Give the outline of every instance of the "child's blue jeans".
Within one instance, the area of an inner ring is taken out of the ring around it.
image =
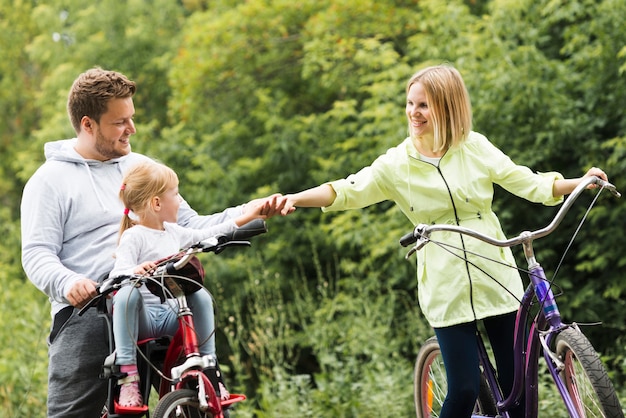
[[[113,298],[113,329],[116,348],[116,365],[123,365],[136,364],[136,342],[140,340],[174,334],[178,328],[176,299],[167,299],[163,304],[145,304],[139,288],[129,285],[121,288]],[[214,315],[212,297],[206,290],[202,289],[187,296],[187,302],[193,314],[193,320],[199,344],[199,350],[202,355],[211,354],[215,356]]]

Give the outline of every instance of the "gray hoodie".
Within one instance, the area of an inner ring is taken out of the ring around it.
[[[131,153],[123,157],[106,161],[86,160],[75,151],[76,138],[47,143],[44,149],[46,161],[31,177],[24,188],[21,205],[22,263],[29,280],[50,298],[52,316],[69,304],[65,296],[75,282],[84,277],[95,280],[112,270],[120,223],[124,208],[118,196],[124,172],[133,165],[149,158],[141,154]],[[208,216],[199,216],[184,200],[180,206],[178,223],[186,227],[201,228],[217,224],[241,214],[241,207],[230,208],[221,213]]]

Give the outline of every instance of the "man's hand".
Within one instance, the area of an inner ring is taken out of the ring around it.
[[[98,294],[96,288],[97,283],[90,279],[84,278],[77,281],[70,289],[70,290],[66,296],[67,299],[71,305],[77,308],[81,308],[94,297]]]

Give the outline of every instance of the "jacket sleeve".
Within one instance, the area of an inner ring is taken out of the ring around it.
[[[185,228],[178,225],[171,225],[171,226],[179,237],[180,248],[184,248],[203,240],[223,233],[228,233],[233,231],[238,228],[233,219],[229,219],[225,221],[207,228],[199,229]]]
[[[485,138],[481,137],[480,145],[483,161],[490,161],[490,174],[494,183],[499,185],[511,193],[535,203],[541,203],[548,206],[553,206],[563,202],[563,197],[553,197],[553,188],[554,182],[558,179],[563,179],[563,176],[557,172],[545,172],[547,173],[534,172],[528,167],[516,164],[505,154]]]
[[[352,174],[346,178],[327,183],[334,189],[337,195],[335,200],[332,205],[322,208],[323,212],[332,211],[337,211],[362,208],[390,199],[384,185],[384,181],[381,181],[384,170],[385,163],[388,159],[388,153],[380,156],[369,166],[363,168],[355,174]]]

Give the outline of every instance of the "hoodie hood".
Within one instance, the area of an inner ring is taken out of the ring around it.
[[[56,161],[66,163],[72,163],[84,167],[86,175],[88,176],[90,186],[97,200],[99,205],[104,212],[108,212],[108,207],[103,199],[102,194],[96,185],[92,171],[94,169],[105,166],[114,166],[121,177],[122,174],[120,162],[127,158],[128,156],[119,157],[105,161],[86,159],[79,154],[76,150],[77,138],[72,139],[62,140],[46,143],[44,146],[44,154],[47,161]]]
[[[70,162],[84,165],[116,164],[128,156],[125,156],[105,161],[86,159],[79,154],[75,149],[77,142],[77,138],[61,140],[46,143],[44,146],[44,154],[47,161],[59,161]]]

